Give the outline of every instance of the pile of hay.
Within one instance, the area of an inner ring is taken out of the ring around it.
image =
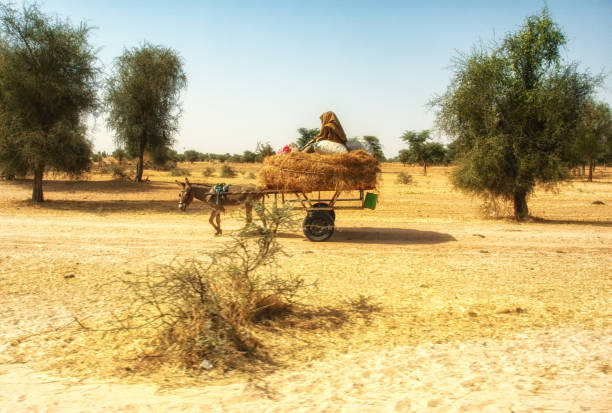
[[[275,189],[288,191],[311,192],[309,191],[372,189],[376,188],[378,175],[380,171],[380,164],[378,160],[365,151],[359,150],[350,153],[327,155],[312,153],[295,152],[267,157],[263,162],[263,166],[259,173],[259,180],[261,185],[268,189]]]

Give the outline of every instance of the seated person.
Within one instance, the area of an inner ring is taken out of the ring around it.
[[[346,144],[347,140],[345,133],[336,115],[331,111],[323,113],[320,117],[321,121],[321,128],[319,133],[315,139],[316,143],[323,140],[328,140],[342,144]]]

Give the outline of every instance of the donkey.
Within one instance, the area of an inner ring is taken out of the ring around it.
[[[253,203],[262,200],[265,195],[254,185],[230,185],[222,188],[218,185],[196,184],[191,184],[186,177],[184,182],[175,181],[182,189],[179,195],[179,210],[185,211],[188,205],[196,198],[208,205],[212,210],[209,220],[216,232],[216,236],[222,235],[220,214],[225,211],[225,206],[237,206],[243,204],[245,205],[247,223],[252,222],[252,217]]]

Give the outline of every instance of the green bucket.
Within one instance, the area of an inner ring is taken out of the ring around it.
[[[377,199],[378,195],[373,193],[366,193],[365,199],[364,200],[363,207],[366,208],[374,210],[376,209]]]

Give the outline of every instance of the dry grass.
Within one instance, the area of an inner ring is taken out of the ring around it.
[[[363,349],[374,350],[421,343],[511,336],[529,329],[545,329],[559,327],[610,328],[612,277],[612,170],[599,169],[593,183],[578,181],[563,185],[557,194],[538,191],[529,201],[530,210],[538,219],[519,225],[508,219],[486,220],[479,215],[479,202],[451,189],[447,179],[450,168],[430,168],[427,177],[419,169],[384,163],[377,211],[337,211],[337,232],[327,243],[309,243],[299,231],[282,234],[280,242],[292,255],[279,262],[286,274],[304,277],[306,282],[317,282],[318,290],[304,299],[309,309],[288,319],[281,325],[263,326],[256,332],[278,367],[293,367]],[[111,180],[111,176],[91,174],[85,182],[73,182],[53,175],[45,186],[48,203],[34,206],[26,200],[31,190],[30,181],[0,182],[0,304],[2,308],[2,357],[5,362],[24,362],[39,368],[51,368],[75,377],[109,376],[176,384],[191,381],[190,374],[169,365],[158,365],[134,356],[143,352],[145,343],[132,331],[121,332],[123,345],[103,332],[80,334],[73,316],[86,323],[104,322],[130,304],[130,293],[110,282],[117,277],[143,273],[152,265],[169,263],[172,259],[195,257],[219,247],[225,238],[215,238],[201,203],[194,203],[186,213],[177,212],[178,189],[166,172],[145,171],[151,182],[147,184]],[[208,380],[234,380],[245,372],[224,373],[215,369],[205,375]],[[198,177],[211,163],[180,164]],[[395,183],[398,173],[403,171],[414,177],[409,185]],[[257,173],[258,165],[232,165],[241,173]],[[239,222],[226,215],[223,228],[237,228]],[[254,366],[261,371],[275,368],[264,363]],[[241,175],[225,183],[246,182]]]
[[[286,154],[271,156],[264,159],[263,166],[259,174],[259,181],[262,186],[271,189],[278,189],[305,192],[331,190],[375,189],[381,168],[379,162],[366,151],[359,150],[350,153],[331,155],[324,155],[313,153],[294,152]]]

